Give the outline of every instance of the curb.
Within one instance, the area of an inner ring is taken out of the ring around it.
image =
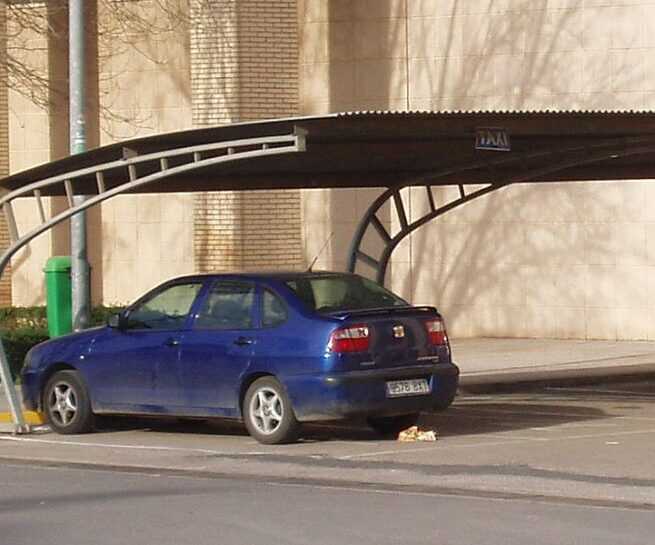
[[[23,413],[26,423],[32,426],[37,426],[44,425],[45,421],[41,413],[33,411],[23,411]],[[0,424],[13,424],[13,419],[11,412],[0,412]]]

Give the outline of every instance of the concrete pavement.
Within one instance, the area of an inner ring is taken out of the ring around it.
[[[239,476],[272,482],[309,482],[326,486],[378,487],[382,489],[501,498],[531,498],[539,501],[655,510],[655,468],[651,462],[655,441],[655,395],[652,382],[578,388],[545,388],[535,391],[507,394],[460,396],[447,412],[423,415],[419,426],[437,431],[438,441],[430,443],[406,443],[380,439],[362,423],[306,426],[300,443],[277,446],[260,445],[247,435],[240,424],[223,422],[182,422],[141,419],[113,421],[96,433],[76,436],[61,436],[44,431],[21,437],[0,433],[0,461],[54,467],[75,467],[133,473],[197,476],[202,477]]]
[[[473,544],[498,545],[644,545],[650,543],[655,529],[655,519],[652,510],[573,505],[566,503],[542,503],[527,497],[513,500],[445,495],[396,489],[392,491],[372,487],[318,486],[312,483],[285,483],[234,476],[229,478],[97,471],[74,468],[48,468],[0,463],[0,509],[2,513],[2,543],[9,545],[33,545],[42,543],[122,545],[127,544],[188,545],[296,545],[310,543],[314,545],[469,545]]]
[[[361,422],[306,427],[304,438],[299,444],[270,447],[255,443],[237,422],[175,422],[145,419],[112,421],[99,432],[81,436],[59,436],[43,430],[27,436],[0,435],[0,460],[33,464],[94,468],[120,471],[210,476],[237,475],[291,482],[295,480],[421,490],[495,497],[528,497],[549,501],[655,508],[655,470],[652,464],[652,452],[655,447],[655,378],[641,379],[633,383],[615,383],[612,378],[593,386],[541,386],[514,393],[469,396],[465,389],[448,412],[422,415],[421,427],[436,430],[439,438],[435,443],[402,443],[377,437]],[[475,339],[453,342],[454,357],[461,367],[463,386],[517,381],[592,376],[621,372],[631,375],[652,372],[655,360],[655,343],[623,343],[535,340]]]

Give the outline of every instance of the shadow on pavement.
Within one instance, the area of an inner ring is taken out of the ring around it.
[[[418,424],[421,429],[434,429],[440,437],[477,435],[556,426],[564,424],[611,418],[613,414],[593,406],[579,404],[589,398],[578,394],[567,396],[557,393],[551,397],[540,392],[538,396],[523,396],[519,399],[476,401],[474,396],[462,401],[456,401],[451,408],[443,412],[422,414]],[[192,420],[164,418],[153,418],[101,417],[98,430],[107,433],[130,430],[141,430],[145,433],[149,432],[219,436],[248,436],[244,426],[239,422],[227,420]],[[371,430],[363,418],[350,420],[303,425],[303,442],[350,441],[378,441],[385,440]],[[616,409],[630,408],[625,398],[614,396],[617,402],[624,404]],[[611,396],[603,393],[604,400]]]

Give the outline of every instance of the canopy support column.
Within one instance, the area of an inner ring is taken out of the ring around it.
[[[347,270],[354,273],[360,262],[374,269],[377,283],[384,285],[389,261],[393,252],[400,242],[418,228],[448,212],[475,199],[512,184],[537,181],[541,178],[571,168],[655,151],[652,139],[644,138],[625,139],[619,138],[585,146],[513,154],[497,159],[469,163],[417,178],[389,188],[373,202],[359,223],[349,249]],[[467,172],[484,171],[490,179],[496,173],[496,167],[513,167],[515,174],[505,180],[487,181],[484,187],[467,192],[463,182],[451,184],[458,188],[458,196],[442,206],[435,205],[432,187],[443,186],[443,179],[456,176],[464,178]],[[428,211],[417,219],[407,217],[401,194],[402,189],[414,186],[425,186],[428,203]],[[388,203],[395,209],[400,227],[396,233],[390,233],[377,215],[381,208]],[[362,247],[364,238],[370,226],[382,243],[382,252],[376,257]],[[544,157],[552,160],[543,167]]]

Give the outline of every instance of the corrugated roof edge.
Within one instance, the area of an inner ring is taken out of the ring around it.
[[[433,117],[460,115],[549,115],[555,114],[566,115],[624,115],[628,114],[637,115],[650,115],[655,114],[655,110],[641,110],[627,109],[605,110],[567,110],[545,109],[543,110],[443,110],[439,111],[429,110],[372,110],[348,111],[336,113],[336,117],[363,117],[386,116],[404,116],[408,117],[415,116],[435,116]]]

